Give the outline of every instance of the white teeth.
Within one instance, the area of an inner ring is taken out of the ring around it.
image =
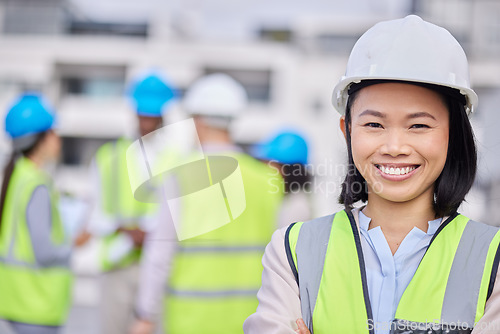
[[[377,166],[383,173],[391,175],[403,175],[407,174],[412,171],[416,169],[416,167],[415,166],[398,168],[390,167],[386,167],[382,165],[377,165]]]

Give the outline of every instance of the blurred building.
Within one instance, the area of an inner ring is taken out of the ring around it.
[[[273,17],[271,8],[256,9],[248,2],[248,15],[243,25],[241,17],[246,8],[225,6],[223,15],[215,10],[205,12],[200,1],[173,1],[177,7],[160,6],[161,1],[138,19],[105,19],[93,16],[81,6],[86,1],[52,0],[0,0],[0,112],[6,112],[9,103],[19,92],[36,89],[46,93],[57,109],[59,130],[63,138],[62,167],[57,175],[58,186],[64,191],[83,198],[88,191],[87,167],[93,154],[102,143],[125,135],[134,135],[136,123],[133,111],[125,95],[127,82],[146,69],[155,68],[164,72],[181,93],[200,75],[218,71],[229,73],[245,86],[250,96],[251,108],[233,127],[234,139],[244,146],[269,135],[281,125],[300,129],[309,136],[317,186],[313,189],[317,214],[326,214],[339,208],[336,202],[341,180],[344,175],[345,149],[344,140],[338,128],[338,116],[330,104],[331,91],[343,72],[350,50],[359,36],[376,22],[415,13],[430,21],[448,28],[464,46],[471,62],[472,84],[480,96],[480,106],[472,118],[479,142],[480,156],[480,172],[477,184],[463,210],[477,219],[500,225],[495,205],[500,199],[500,136],[497,129],[500,117],[496,109],[500,102],[500,2],[493,0],[429,0],[364,2],[366,8],[347,10],[351,2],[338,0],[340,10],[329,12],[328,8],[314,8],[314,2],[282,2],[282,11],[291,13],[286,19]],[[4,163],[9,152],[9,142],[3,134],[0,138],[0,164]],[[173,121],[184,118],[180,105],[175,105],[166,120]],[[240,22],[236,29],[224,19]],[[296,12],[289,11],[295,5]]]

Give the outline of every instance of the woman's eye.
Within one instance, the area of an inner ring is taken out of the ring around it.
[[[367,127],[378,128],[382,128],[382,125],[378,123],[372,122],[368,123],[366,123],[365,126]]]
[[[413,125],[409,128],[414,128],[418,129],[423,128],[431,128],[428,125],[424,124],[415,124]]]

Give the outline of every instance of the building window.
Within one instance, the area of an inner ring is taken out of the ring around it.
[[[148,35],[149,25],[146,23],[138,23],[136,24],[130,23],[125,24],[119,23],[95,22],[93,21],[72,21],[69,25],[68,29],[70,34],[79,35],[101,35],[116,36],[139,37],[147,37]]]
[[[119,96],[123,95],[124,89],[124,83],[122,80],[114,78],[91,78],[71,77],[62,78],[63,93],[70,95],[82,95],[92,97],[98,97]]]
[[[89,138],[66,136],[62,136],[62,149],[61,160],[62,164],[70,166],[88,166],[100,146],[109,141],[111,139],[95,138]]]
[[[107,65],[95,65],[59,64],[55,67],[60,79],[61,89],[61,96],[83,96],[93,98],[103,98],[123,96],[125,89],[125,75],[126,71],[125,66]]]

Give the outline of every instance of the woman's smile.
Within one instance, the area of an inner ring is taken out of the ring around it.
[[[393,164],[389,163],[389,164],[380,163],[373,165],[380,171],[380,175],[384,178],[391,181],[402,181],[410,178],[419,167],[421,165],[409,164]]]

